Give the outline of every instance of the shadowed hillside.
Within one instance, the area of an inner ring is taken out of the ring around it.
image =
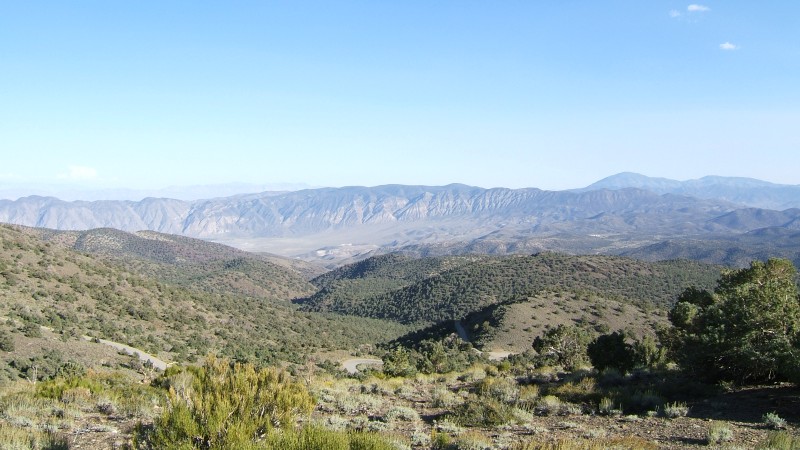
[[[650,308],[668,306],[686,286],[710,287],[719,275],[720,268],[688,261],[672,261],[649,263],[624,258],[604,256],[571,256],[553,253],[543,253],[530,256],[472,256],[408,259],[396,257],[364,262],[342,268],[336,275],[326,275],[314,281],[321,289],[313,296],[300,300],[305,310],[328,311],[389,319],[405,323],[431,323],[459,319],[486,306],[550,291],[574,291],[600,295],[621,302]],[[392,264],[399,264],[401,277],[397,279],[391,270]],[[431,272],[431,267],[443,267],[446,263],[449,269]],[[367,272],[360,268],[380,266]]]

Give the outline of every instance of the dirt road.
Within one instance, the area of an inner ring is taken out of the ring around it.
[[[89,336],[83,336],[84,339],[90,341],[95,341],[112,347],[118,350],[124,351],[130,355],[136,355],[141,361],[152,363],[155,368],[162,371],[166,370],[169,364],[162,360],[141,350],[124,344],[103,339],[96,339]]]
[[[344,370],[351,374],[359,373],[358,366],[362,365],[379,366],[383,366],[383,361],[379,359],[354,358],[343,361],[341,365]]]
[[[479,354],[485,354],[489,360],[498,361],[506,358],[513,352],[505,351],[492,351],[484,352],[475,348],[473,349]],[[454,321],[454,325],[457,333],[462,340],[466,342],[470,342],[469,337],[466,331],[460,321]]]

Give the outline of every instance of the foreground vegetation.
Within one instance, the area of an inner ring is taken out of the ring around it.
[[[258,263],[200,264],[190,270],[147,275],[162,257],[138,259],[127,267],[111,256],[88,255],[19,229],[1,227],[0,292],[4,318],[0,323],[0,448],[262,449],[580,449],[727,448],[788,449],[800,447],[797,424],[800,419],[800,308],[796,268],[786,260],[755,262],[748,268],[723,272],[714,282],[697,282],[720,268],[707,268],[692,274],[692,265],[676,262],[648,265],[618,258],[572,257],[551,254],[512,258],[477,257],[413,261],[397,255],[368,260],[314,280],[321,290],[352,289],[352,304],[427,286],[430,293],[457,292],[474,299],[498,293],[473,312],[414,331],[395,322],[298,310],[289,301],[226,291],[230,280],[258,280]],[[163,372],[80,336],[85,333],[128,342],[180,362]],[[381,357],[384,366],[349,375],[320,355],[337,349]],[[518,346],[509,358],[495,360],[487,345],[512,344]],[[192,287],[191,277],[220,271],[216,282]],[[638,282],[660,294],[640,299]],[[541,285],[543,289],[523,295],[524,289]],[[423,305],[409,298],[408,308]],[[657,300],[673,291],[673,300]]]
[[[728,389],[693,381],[674,369],[638,369],[625,375],[613,370],[597,372],[587,366],[568,373],[553,367],[534,367],[507,363],[476,362],[463,370],[439,374],[389,377],[379,371],[350,378],[319,371],[292,376],[280,369],[255,367],[211,358],[199,367],[172,368],[146,385],[115,372],[91,371],[61,375],[43,383],[20,381],[0,386],[0,449],[123,448],[146,449],[175,448],[242,449],[591,449],[600,448],[643,449],[700,447],[778,449],[795,449],[800,391],[787,385]],[[772,391],[767,401],[760,395],[763,390]]]

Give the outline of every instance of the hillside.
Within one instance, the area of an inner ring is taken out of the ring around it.
[[[792,260],[796,266],[800,266],[800,249],[797,244],[800,240],[800,232],[793,229],[770,227],[755,230],[735,237],[720,236],[703,239],[673,239],[621,252],[623,256],[652,261],[671,259],[689,259],[702,262],[716,264],[722,264],[733,267],[747,267],[753,259],[765,260],[776,255]]]
[[[414,349],[423,341],[440,341],[455,333],[483,352],[518,353],[529,351],[535,338],[541,336],[547,328],[562,325],[576,325],[587,328],[594,334],[623,330],[633,336],[641,337],[646,335],[653,336],[656,329],[667,324],[666,310],[648,308],[609,298],[599,293],[561,291],[557,292],[542,292],[534,296],[518,298],[486,306],[470,313],[459,321],[444,321],[409,333],[392,342]]]
[[[210,293],[227,294],[233,293],[277,300],[285,300],[307,294],[313,287],[289,264],[276,264],[276,259],[253,254],[219,244],[191,238],[148,231],[129,233],[109,228],[84,231],[59,231],[43,229],[26,229],[33,235],[60,246],[89,254],[124,265],[127,270],[168,283],[187,286]],[[302,269],[311,270],[307,262]]]
[[[468,314],[490,305],[535,295],[548,291],[568,291],[595,294],[624,303],[639,305],[646,308],[666,307],[688,286],[707,288],[713,285],[720,273],[717,267],[686,261],[673,261],[650,263],[623,258],[604,256],[571,256],[553,253],[542,253],[530,256],[474,256],[409,259],[401,258],[370,260],[340,269],[338,279],[327,277],[313,282],[322,287],[315,295],[297,301],[308,311],[328,311],[394,320],[403,323],[433,323],[464,318]],[[407,274],[400,280],[383,275],[390,273],[393,262],[404,268],[397,272]],[[429,268],[445,262],[453,267],[443,271],[431,273]],[[359,291],[356,287],[364,285],[378,287]],[[367,271],[358,268],[378,267]]]
[[[41,230],[33,230],[4,225],[0,227],[0,316],[9,317],[23,324],[10,330],[17,334],[42,324],[50,327],[67,342],[78,341],[83,334],[133,345],[169,361],[192,361],[211,352],[261,363],[299,363],[312,355],[335,351],[346,351],[398,336],[408,329],[390,322],[298,311],[286,298],[278,298],[282,288],[287,292],[303,292],[308,284],[273,289],[274,298],[225,291],[230,281],[245,277],[234,270],[233,275],[212,278],[213,282],[205,283],[200,280],[201,272],[182,275],[180,264],[160,279],[139,268],[154,269],[140,259],[127,264],[121,259],[102,257],[75,251],[64,242],[57,243],[59,234]],[[113,232],[101,230],[90,236],[121,237]],[[208,249],[197,248],[196,255],[208,254]],[[175,283],[162,281],[180,274]],[[300,277],[294,276],[294,283],[305,283]],[[40,357],[50,349],[39,348]],[[50,236],[50,240],[42,239],[36,234]],[[268,290],[266,284],[258,289]]]

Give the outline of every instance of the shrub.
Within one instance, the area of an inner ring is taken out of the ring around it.
[[[723,423],[717,422],[713,422],[709,427],[706,434],[706,443],[709,445],[720,444],[731,441],[733,438],[733,432],[728,426]]]
[[[541,398],[537,403],[535,409],[536,414],[543,415],[552,415],[559,414],[564,403],[557,397],[552,395],[548,395]]]
[[[456,436],[453,443],[454,450],[483,450],[492,448],[492,441],[478,431],[468,431]]]
[[[621,438],[609,438],[603,439],[591,438],[587,440],[569,439],[562,439],[555,442],[541,442],[536,440],[523,443],[513,447],[514,450],[605,450],[609,449],[626,450],[655,450],[659,447],[654,443],[638,437],[625,437]]]
[[[766,440],[759,448],[765,450],[796,450],[800,449],[800,438],[792,436],[792,435],[784,431],[780,431],[776,432],[773,432],[769,434]]]
[[[538,364],[559,365],[568,370],[573,370],[588,362],[587,351],[587,347],[591,339],[590,333],[581,327],[560,325],[556,327],[547,329],[543,335],[536,338],[531,346],[538,352],[537,360]]]
[[[503,425],[514,421],[513,408],[509,405],[501,402],[495,399],[484,397],[475,397],[473,396],[455,410],[452,415],[455,422],[460,425],[470,427]]]
[[[539,386],[535,384],[527,385],[521,387],[519,391],[518,398],[518,406],[528,409],[532,409],[540,395],[540,390]]]
[[[612,333],[599,336],[587,346],[587,354],[592,364],[598,371],[602,371],[607,368],[614,368],[623,373],[629,372],[634,367],[635,359],[635,355],[633,346],[626,342],[626,337],[624,333],[618,331]]]
[[[251,445],[250,448],[256,448],[290,450],[316,450],[320,449],[341,450],[396,450],[394,446],[381,437],[371,433],[333,431],[311,426],[306,426],[299,431],[285,430],[279,433],[274,432],[269,434],[257,447]],[[240,448],[238,447],[222,447],[226,448]]]
[[[31,449],[67,450],[69,448],[67,440],[63,437],[49,431],[41,431],[30,429],[22,429],[0,422],[0,448],[7,449]]]
[[[786,420],[782,418],[774,412],[770,412],[772,413],[767,413],[762,416],[762,421],[764,425],[768,428],[776,430],[778,429],[782,429],[786,427]]]
[[[84,397],[88,399],[91,394],[102,392],[104,388],[98,381],[87,377],[70,377],[68,378],[57,378],[45,381],[36,385],[36,395],[40,397],[64,401],[68,402],[73,399],[82,392]]]
[[[558,386],[553,387],[548,390],[549,393],[558,397],[562,400],[573,402],[578,402],[589,401],[597,396],[595,379],[590,377],[585,377],[576,382],[568,382]]]
[[[382,371],[389,376],[406,377],[414,376],[417,372],[416,365],[412,362],[410,352],[403,347],[399,347],[394,350],[386,354],[383,358],[384,363]]]
[[[602,415],[611,415],[618,416],[622,414],[622,410],[620,408],[616,408],[614,403],[612,399],[608,397],[603,397],[600,401],[598,405],[598,413]]]
[[[445,433],[438,432],[434,432],[431,442],[431,450],[452,450],[452,437]]]
[[[606,387],[611,386],[615,386],[621,384],[624,380],[624,376],[615,368],[607,368],[600,372],[598,379],[601,385]]]
[[[31,322],[26,322],[23,326],[21,330],[23,334],[27,337],[32,338],[41,338],[42,336],[41,328],[38,324]]]
[[[227,361],[209,357],[203,366],[193,371],[194,380],[190,388],[180,392],[170,387],[169,394],[170,407],[154,421],[152,432],[144,434],[143,439],[155,448],[174,448],[188,446],[203,447],[248,448],[257,438],[268,434],[275,428],[284,428],[292,426],[297,415],[309,413],[313,406],[312,398],[303,385],[291,380],[287,373],[269,368],[258,370],[249,364],[236,364],[232,366]],[[300,437],[311,439],[315,436],[312,431],[310,435]]]
[[[12,335],[5,330],[0,330],[0,351],[11,352],[15,350],[15,345],[14,340]]]
[[[675,418],[688,416],[689,408],[685,403],[681,402],[675,402],[673,403],[668,403],[664,406],[663,411],[663,415],[668,418]]]
[[[516,401],[519,395],[519,386],[515,380],[507,377],[495,378],[497,377],[487,377],[478,384],[478,391],[481,395],[489,397],[505,403],[512,403]]]
[[[386,413],[384,417],[387,421],[391,422],[402,421],[418,421],[420,418],[419,413],[415,410],[411,408],[402,406],[395,406]]]
[[[432,403],[434,407],[443,408],[449,409],[454,407],[464,402],[457,395],[448,389],[444,387],[436,387],[433,391],[431,395]]]
[[[659,409],[664,403],[663,398],[648,388],[646,391],[635,391],[624,399],[624,403],[627,409],[633,412],[642,412]]]

